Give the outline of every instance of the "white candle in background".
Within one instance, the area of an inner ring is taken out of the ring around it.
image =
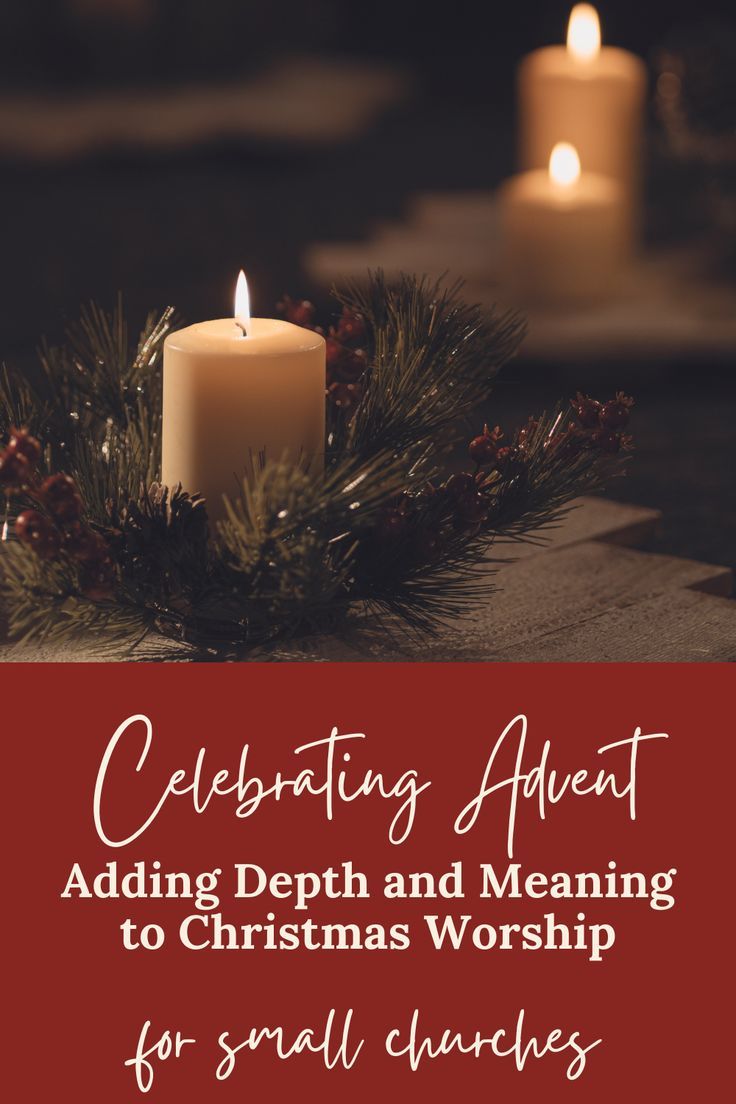
[[[615,294],[626,252],[625,220],[619,183],[608,177],[582,170],[576,148],[568,143],[557,143],[550,157],[548,168],[520,174],[507,181],[499,191],[504,283],[518,305],[536,307],[577,307],[601,301]]]
[[[236,298],[235,317],[199,323],[169,335],[164,345],[162,452],[162,481],[171,488],[180,483],[186,491],[204,495],[211,520],[224,516],[223,496],[236,497],[243,482],[266,460],[287,460],[317,474],[323,470],[325,425],[325,340],[319,334],[282,320],[250,318],[246,279],[241,272]]]
[[[520,126],[520,157],[522,169],[539,169],[546,166],[553,146],[563,137],[576,147],[585,170],[613,177],[621,184],[623,197],[632,227],[638,222],[640,159],[647,78],[644,63],[629,51],[602,45],[597,11],[590,4],[577,4],[571,12],[566,46],[551,46],[535,51],[522,60],[518,75]]]

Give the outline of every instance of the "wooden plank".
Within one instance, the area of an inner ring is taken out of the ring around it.
[[[595,496],[583,496],[574,502],[570,511],[558,526],[542,531],[535,543],[504,542],[499,540],[494,547],[494,556],[515,561],[557,550],[586,541],[603,541],[625,546],[633,545],[653,533],[661,520],[661,512],[653,509],[626,504]]]
[[[636,607],[656,599],[694,589],[726,595],[732,590],[731,570],[681,559],[629,550],[611,545],[592,542],[573,546],[545,557],[519,563],[498,573],[500,590],[469,624],[452,626],[452,639],[443,638],[442,649],[448,659],[523,659],[529,649],[541,660],[554,637],[576,638],[580,626],[618,612],[625,635],[624,623],[637,621]],[[656,637],[643,643],[636,660],[651,661],[666,658]],[[731,649],[736,660],[736,604],[723,600],[723,627],[731,621],[733,636]],[[578,659],[596,659],[596,653],[577,655]],[[724,658],[721,651],[711,658]],[[694,661],[702,653],[694,650]]]
[[[582,654],[573,646],[581,626],[618,613],[621,635],[627,637],[627,619],[637,626],[639,606],[665,596],[675,595],[689,589],[709,589],[722,595],[731,593],[731,570],[672,557],[643,553],[601,543],[588,542],[502,568],[496,575],[499,590],[467,616],[445,627],[438,636],[416,641],[399,636],[388,648],[385,639],[368,630],[347,641],[329,639],[274,653],[281,659],[423,661],[545,660],[547,650],[561,649],[568,640],[575,659],[596,660],[596,650]],[[724,635],[710,659],[736,658],[736,604],[721,598]],[[642,636],[640,652],[628,656],[641,662],[667,658],[665,642]],[[692,660],[703,659],[704,643],[694,636]],[[709,604],[710,599],[697,595],[695,599]],[[732,638],[730,648],[727,642],[730,625]]]
[[[601,543],[588,542],[558,550],[555,554],[517,563],[498,573],[499,592],[473,618],[476,636],[484,636],[478,651],[496,652],[499,640],[510,648],[577,624],[611,609],[620,608],[675,590],[730,583],[729,570],[671,557],[644,553]],[[467,634],[461,622],[454,626],[455,632]]]
[[[559,630],[521,647],[496,651],[488,659],[524,662],[639,662],[643,660],[662,662],[707,662],[736,661],[736,610],[733,603],[718,597],[683,590],[670,592],[629,606],[623,606],[579,623],[571,629]]]

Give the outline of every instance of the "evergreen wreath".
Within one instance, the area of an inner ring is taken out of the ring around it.
[[[308,474],[283,462],[266,461],[214,528],[208,524],[206,504],[193,489],[160,485],[163,340],[178,325],[174,309],[150,315],[132,348],[120,301],[111,314],[92,304],[69,331],[64,346],[40,348],[41,385],[36,387],[7,367],[0,376],[0,429],[7,444],[0,456],[0,482],[8,501],[0,557],[0,595],[14,640],[62,639],[80,635],[156,658],[230,658],[286,636],[338,630],[361,614],[386,625],[424,634],[468,609],[492,590],[488,555],[495,540],[537,540],[564,515],[572,500],[620,471],[631,440],[624,434],[632,401],[622,394],[603,404],[579,393],[569,407],[532,419],[510,437],[487,425],[469,441],[470,470],[446,476],[447,455],[462,441],[473,413],[490,395],[494,378],[522,341],[525,326],[517,314],[484,313],[460,300],[460,289],[405,275],[390,285],[379,271],[366,284],[334,293],[342,313],[326,333],[328,434],[324,475]],[[285,299],[280,306],[288,320],[316,328],[312,304]]]

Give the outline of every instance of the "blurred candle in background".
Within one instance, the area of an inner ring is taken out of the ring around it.
[[[641,151],[647,79],[645,66],[638,57],[622,49],[602,45],[598,13],[590,4],[578,4],[572,10],[568,27],[567,45],[545,47],[530,54],[521,61],[518,74],[520,129],[520,159],[522,169],[540,169],[546,166],[553,146],[563,137],[576,147],[585,170],[612,177],[620,183],[632,240],[639,220]]]
[[[238,281],[234,317],[198,323],[167,336],[164,348],[162,448],[162,482],[172,488],[180,483],[186,491],[205,496],[209,517],[216,520],[224,515],[223,494],[236,499],[244,478],[250,478],[263,462],[283,459],[320,474],[324,464],[326,347],[322,335],[282,320],[251,318],[246,280],[242,272]]]
[[[562,142],[553,147],[548,167],[520,174],[507,181],[500,190],[503,280],[518,306],[557,309],[574,308],[603,301],[614,295],[620,283],[626,248],[625,218],[619,183],[612,178],[583,170],[573,144]]]

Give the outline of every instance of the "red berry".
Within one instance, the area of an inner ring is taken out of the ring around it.
[[[600,422],[605,428],[615,430],[625,427],[629,421],[630,410],[633,405],[632,399],[619,392],[614,399],[605,403],[600,412]]]
[[[564,459],[571,459],[577,456],[585,446],[586,437],[576,425],[568,425],[566,429],[556,434],[548,440],[547,447],[550,452]]]
[[[77,490],[76,485],[71,477],[65,474],[58,474],[49,477],[43,483],[40,489],[40,496],[46,507],[56,520],[62,522],[76,521],[80,517],[82,510],[82,503]]]
[[[45,559],[53,558],[59,552],[61,541],[60,534],[51,521],[35,510],[25,510],[16,518],[15,531],[18,539],[30,547],[40,558]]]
[[[35,467],[41,458],[42,450],[40,442],[25,429],[11,429],[8,447],[8,452],[16,454],[24,458],[30,467]]]
[[[290,296],[285,295],[278,305],[280,312],[286,320],[296,325],[302,326],[306,328],[313,328],[314,321],[316,310],[313,304],[306,300],[292,300]]]
[[[352,312],[349,308],[345,307],[337,327],[336,335],[339,340],[351,343],[355,343],[360,341],[364,338],[366,330],[365,319],[358,313]]]
[[[496,426],[492,431],[486,423],[482,434],[476,437],[470,442],[469,449],[470,458],[480,465],[487,465],[492,463],[495,459],[500,440],[504,437],[500,426]]]
[[[355,383],[362,377],[366,369],[367,361],[365,350],[357,349],[359,350],[344,350],[344,356],[335,367],[333,371],[336,378],[341,381],[347,383]]]
[[[362,397],[363,389],[360,383],[353,383],[333,382],[328,389],[328,396],[330,400],[339,409],[345,412],[350,410],[356,406]]]
[[[489,434],[484,433],[474,438],[470,443],[468,451],[471,459],[476,463],[480,465],[487,465],[493,463],[496,458],[498,446],[493,437]]]
[[[517,439],[517,444],[520,449],[525,449],[529,444],[531,438],[538,428],[539,423],[535,418],[530,418],[526,425],[518,432]]]
[[[0,457],[0,485],[8,489],[20,488],[28,482],[32,473],[32,468],[25,456],[20,453],[7,449]]]
[[[581,425],[586,428],[592,428],[598,425],[601,406],[598,401],[578,392],[575,399],[571,400],[571,405],[576,416]]]
[[[525,465],[523,456],[521,452],[517,447],[511,446],[506,446],[498,450],[496,460],[496,466],[504,477],[511,478],[520,474],[524,471]]]
[[[81,578],[81,589],[86,597],[94,601],[104,601],[110,599],[113,594],[113,586],[115,575],[114,567],[110,558],[86,567]]]
[[[313,325],[315,314],[315,307],[311,302],[304,300],[292,303],[291,308],[287,316],[289,321],[296,325],[309,328]]]
[[[102,561],[109,555],[106,543],[100,535],[82,525],[80,522],[74,522],[66,531],[64,539],[64,547],[71,556],[80,562],[89,564]]]
[[[334,336],[330,335],[326,339],[326,361],[328,369],[332,371],[337,370],[347,355],[347,350]]]
[[[475,478],[469,473],[456,473],[447,480],[445,487],[448,493],[457,500],[467,495],[474,494],[476,489]]]
[[[594,446],[602,451],[610,453],[616,453],[620,450],[621,441],[620,436],[616,433],[612,431],[604,429],[599,429],[592,434],[591,441]]]

